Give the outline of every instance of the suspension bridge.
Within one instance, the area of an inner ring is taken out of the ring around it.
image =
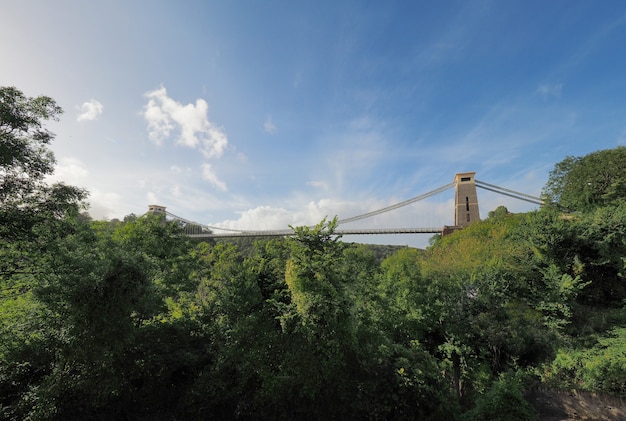
[[[355,229],[343,228],[335,230],[335,234],[340,235],[408,234],[440,234],[445,235],[468,226],[472,223],[480,220],[477,190],[479,188],[538,205],[545,204],[541,198],[515,191],[488,183],[476,180],[474,172],[465,172],[456,174],[453,182],[428,192],[380,209],[351,217],[337,220],[339,227],[357,221],[366,219],[392,211],[429,198],[455,187],[455,223],[451,226],[419,228],[409,228]],[[292,235],[293,229],[261,230],[239,230],[201,224],[178,216],[168,212],[164,206],[150,204],[148,213],[164,215],[168,219],[180,223],[184,228],[186,235],[193,238],[226,238],[249,237],[282,237]]]

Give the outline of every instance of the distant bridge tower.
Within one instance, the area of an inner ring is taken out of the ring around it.
[[[477,194],[475,180],[475,172],[465,172],[463,173],[456,173],[454,181],[456,183],[455,198],[455,226],[461,228],[467,227],[472,223],[480,220]]]
[[[151,214],[161,214],[165,215],[166,213],[166,208],[165,206],[157,205],[149,205],[149,208],[148,213]]]

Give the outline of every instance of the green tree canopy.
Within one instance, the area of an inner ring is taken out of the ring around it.
[[[57,120],[63,110],[51,98],[44,96],[33,98],[27,97],[15,87],[0,87],[0,240],[9,240],[17,238],[29,232],[36,223],[50,217],[55,218],[78,210],[78,206],[85,196],[85,192],[80,189],[60,184],[49,186],[45,183],[45,177],[53,173],[55,160],[53,154],[46,146],[55,138],[53,134],[44,127],[44,122],[48,120]]]
[[[608,204],[626,198],[626,147],[622,146],[612,149],[596,151],[583,157],[568,156],[562,161],[556,164],[543,191],[544,196],[551,201],[571,211],[584,211]]]

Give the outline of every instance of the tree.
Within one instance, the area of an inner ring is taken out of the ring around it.
[[[337,223],[335,219],[329,222],[323,221],[314,228],[296,228],[294,237],[289,240],[292,246],[285,277],[295,309],[295,324],[293,333],[305,347],[299,347],[294,371],[298,376],[293,384],[300,391],[299,402],[307,402],[310,407],[302,406],[311,419],[345,418],[396,419],[446,419],[445,411],[441,403],[448,398],[435,360],[415,337],[408,339],[401,335],[409,330],[414,314],[407,316],[406,327],[394,328],[392,319],[406,309],[415,309],[406,301],[414,298],[413,280],[402,279],[403,284],[396,289],[404,294],[395,303],[393,281],[414,255],[410,252],[396,264],[391,263],[388,275],[379,289],[376,282],[379,278],[374,256],[365,249],[339,242],[333,233]]]
[[[85,192],[79,189],[61,184],[50,186],[46,184],[44,178],[53,172],[55,160],[47,146],[55,136],[42,125],[48,120],[57,120],[62,110],[51,98],[44,96],[29,98],[16,88],[10,87],[0,87],[0,206],[1,238],[7,238],[22,234],[32,226],[33,218],[37,215],[36,221],[49,216],[59,217],[74,209],[85,196]]]
[[[50,97],[29,98],[14,87],[0,87],[0,338],[0,352],[1,416],[20,418],[19,409],[11,404],[18,402],[18,406],[29,407],[28,401],[33,399],[32,387],[44,378],[49,367],[53,366],[53,357],[50,352],[51,344],[57,336],[52,322],[57,317],[43,304],[39,302],[34,291],[46,273],[44,268],[45,254],[53,248],[54,240],[68,235],[73,231],[71,223],[64,219],[69,215],[78,215],[85,193],[80,189],[60,184],[50,186],[45,183],[45,176],[53,172],[54,156],[47,146],[55,136],[44,127],[45,120],[57,120],[62,111]]]
[[[421,263],[423,297],[419,309],[429,322],[423,325],[424,344],[440,359],[442,368],[459,397],[465,399],[486,388],[501,373],[511,369],[531,366],[551,357],[563,326],[568,323],[574,298],[583,285],[580,278],[563,270],[550,259],[540,259],[534,236],[544,234],[540,229],[535,230],[530,215],[504,213],[501,208],[489,218],[441,239],[427,249]],[[429,314],[437,316],[434,320]]]
[[[432,303],[428,302],[430,298],[427,293],[428,286],[424,282],[420,269],[419,259],[421,255],[419,250],[405,247],[383,261],[381,266],[382,270],[378,287],[385,310],[385,317],[381,322],[385,329],[391,336],[394,342],[406,345],[415,340],[424,341],[424,331],[437,322],[435,318],[427,321],[428,310],[432,307]],[[437,318],[440,312],[436,311]]]
[[[146,381],[148,374],[139,369],[137,360],[144,364],[167,360],[158,349],[151,348],[144,333],[148,328],[151,337],[158,337],[164,329],[172,330],[167,317],[162,315],[163,322],[155,324],[150,322],[167,310],[166,299],[184,288],[190,270],[185,243],[178,235],[180,230],[151,217],[118,226],[90,222],[80,215],[86,193],[80,189],[62,184],[47,185],[45,178],[54,170],[54,157],[48,146],[55,136],[44,127],[45,121],[58,119],[62,111],[50,97],[29,98],[15,88],[0,88],[0,309],[2,313],[0,320],[0,377],[2,388],[1,415],[16,418],[85,418],[112,416],[124,406],[156,407],[153,399],[141,397],[142,390],[151,388],[155,396],[166,396],[167,388],[158,387],[160,381],[175,383],[174,375],[148,373],[156,380]],[[139,389],[133,382],[146,385]]]
[[[62,184],[57,184],[50,186],[45,183],[45,177],[53,172],[54,156],[47,146],[55,136],[43,127],[46,120],[57,120],[62,111],[51,98],[43,96],[30,99],[14,87],[0,87],[0,261],[0,274],[5,282],[13,275],[32,270],[31,262],[37,249],[43,246],[44,241],[36,235],[38,225],[55,224],[56,235],[63,235],[67,227],[63,227],[63,216],[76,214],[81,210],[86,193],[80,189]]]
[[[597,151],[582,157],[569,156],[555,165],[543,190],[543,195],[552,202],[571,211],[584,211],[616,201],[626,199],[626,147],[620,146],[616,148]]]
[[[338,238],[332,239],[333,232],[336,226],[336,219],[327,224],[324,220],[313,229],[306,227],[295,227],[295,236],[292,241],[291,258],[287,263],[286,274],[286,281],[304,329],[316,337],[329,339],[337,333],[341,335],[346,334],[350,331],[346,287],[345,279],[340,276],[339,268],[341,264],[343,243],[338,242]]]
[[[626,265],[623,258],[626,252],[626,244],[624,240],[626,233],[626,202],[622,201],[594,209],[572,218],[564,218],[558,210],[546,208],[529,216],[526,226],[528,232],[526,236],[534,252],[537,262],[545,268],[553,266],[574,278],[580,278],[584,287],[577,295],[577,300],[580,304],[607,307],[618,307],[623,305],[623,301],[626,296]]]
[[[186,388],[209,355],[202,336],[191,332],[197,327],[182,296],[189,295],[191,289],[187,285],[195,265],[189,242],[179,234],[181,230],[174,224],[166,224],[156,216],[149,215],[130,222],[113,226],[106,222],[90,222],[78,217],[63,219],[69,228],[66,235],[55,236],[54,226],[40,224],[36,231],[48,246],[39,250],[29,263],[29,272],[3,280],[3,286],[22,282],[15,293],[0,294],[0,418],[15,419],[119,419],[123,416],[135,419],[154,419],[155,414],[166,415],[176,410]]]
[[[41,181],[42,177],[53,171],[54,158],[52,154],[46,147],[55,136],[42,126],[42,120],[57,120],[62,111],[51,98],[43,96],[32,98],[25,97],[22,92],[12,87],[0,87],[0,164],[2,168],[2,178],[0,186],[0,197],[3,203],[12,202],[21,198],[21,192],[31,191],[37,186],[33,183]]]

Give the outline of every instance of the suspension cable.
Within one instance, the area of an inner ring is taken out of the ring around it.
[[[348,218],[342,219],[338,221],[338,225],[347,223],[363,219],[381,214],[413,203],[422,200],[449,189],[455,186],[457,184],[453,182],[438,188],[434,190],[393,205],[363,214]]]
[[[240,232],[237,230],[233,230],[224,228],[214,227],[213,227],[183,218],[176,215],[168,211],[165,211],[166,215],[178,221],[183,222],[186,224],[198,225],[202,228],[205,228],[211,230],[215,229],[219,229],[227,231]]]
[[[454,182],[448,184],[426,193],[386,207],[363,214],[343,219],[337,221],[337,224],[344,224],[367,218],[374,216],[397,209],[427,198],[447,190],[455,186]],[[252,230],[241,230],[218,227],[211,226],[194,222],[178,216],[166,211],[166,214],[171,217],[187,224],[194,224],[213,231],[218,230],[239,233],[270,233],[274,232],[281,233],[285,230],[268,230],[264,231]]]
[[[337,221],[338,225],[353,222],[382,214],[411,204],[425,199],[456,186],[456,182],[453,182],[426,193],[386,207],[373,211],[343,219]],[[500,194],[539,205],[543,205],[544,201],[540,198],[519,192],[481,181],[475,179],[475,183],[477,187]],[[179,221],[189,224],[197,225],[205,229],[212,231],[222,231],[245,234],[260,234],[285,233],[285,229],[269,230],[244,230],[219,227],[202,224],[183,218],[166,211],[167,215]]]
[[[502,188],[475,180],[476,186],[483,189],[507,196],[539,205],[543,205],[544,203],[541,199],[532,196],[506,189]]]
[[[498,186],[481,181],[477,180],[474,181],[477,185],[479,184],[497,189],[501,191],[503,191],[514,194],[521,197],[525,197],[535,201],[541,202],[542,205],[544,200],[538,197],[519,192],[511,190]]]

